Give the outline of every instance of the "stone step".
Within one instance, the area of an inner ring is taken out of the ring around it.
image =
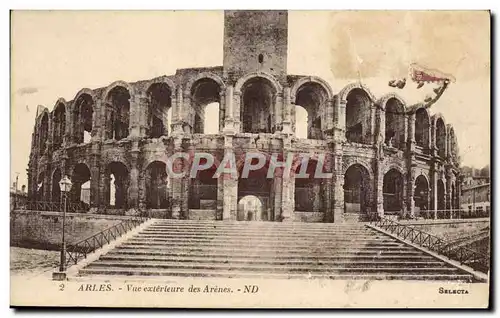
[[[358,260],[347,258],[343,260],[335,259],[334,258],[325,260],[303,259],[298,258],[294,259],[283,259],[263,258],[259,257],[255,258],[239,258],[229,257],[221,259],[202,257],[171,257],[165,256],[161,257],[148,255],[130,255],[124,254],[116,255],[110,254],[99,257],[99,262],[104,261],[125,261],[150,262],[171,262],[186,263],[215,264],[227,263],[236,264],[266,264],[275,266],[286,265],[300,265],[304,266],[309,265],[317,266],[318,265],[362,268],[367,267],[392,267],[396,266],[413,267],[432,267],[447,266],[446,262],[437,261],[430,257],[427,261],[419,260],[408,261],[406,260],[388,260],[380,259]]]
[[[259,247],[251,248],[241,248],[237,249],[231,248],[202,248],[195,246],[164,246],[140,244],[133,244],[123,243],[115,248],[120,250],[127,249],[136,249],[154,251],[160,251],[164,250],[173,251],[183,251],[187,253],[195,253],[203,255],[210,253],[216,252],[228,254],[232,254],[237,251],[251,255],[276,254],[292,254],[299,255],[303,257],[310,257],[316,255],[321,255],[325,253],[348,254],[361,254],[377,256],[378,255],[401,254],[422,255],[422,252],[413,249],[409,247],[396,249],[378,248],[370,248],[356,249],[352,247],[343,247],[327,249],[321,248],[323,249],[297,249],[292,247],[285,250],[281,250],[278,248],[266,248],[264,249]]]
[[[205,226],[209,225],[224,226],[258,227],[292,227],[315,228],[363,228],[366,226],[362,223],[351,224],[339,223],[325,223],[317,222],[313,223],[297,222],[291,222],[257,221],[242,221],[226,220],[222,221],[206,220],[186,220],[164,219],[155,219],[153,225],[161,225],[168,226],[172,225],[179,226]]]
[[[187,233],[181,232],[177,233],[161,232],[146,232],[142,231],[135,236],[147,238],[160,238],[197,239],[195,238],[204,239],[208,239],[219,238],[217,239],[236,238],[243,239],[250,238],[285,239],[308,240],[340,240],[344,239],[357,240],[375,240],[379,239],[388,240],[394,240],[386,235],[365,234],[353,236],[351,235],[338,235],[334,234],[324,235],[285,234],[276,233],[268,234],[244,234],[234,233],[221,235],[209,233],[210,234],[202,233]]]
[[[296,230],[284,231],[270,231],[243,229],[211,229],[207,228],[197,229],[164,229],[148,228],[140,232],[142,233],[151,234],[202,234],[206,235],[210,234],[217,235],[285,235],[289,236],[293,235],[302,236],[326,236],[330,235],[335,236],[342,236],[365,235],[372,235],[373,232],[369,231],[360,231],[356,232],[352,231],[333,232],[327,231],[300,231]]]
[[[359,252],[357,253],[346,253],[331,255],[320,254],[312,255],[306,258],[299,254],[282,253],[278,254],[274,253],[259,253],[258,258],[263,260],[267,259],[282,260],[300,260],[304,259],[315,260],[350,260],[354,261],[361,260],[369,261],[382,260],[407,261],[421,261],[436,260],[432,257],[419,252],[405,253],[382,253],[384,254]],[[254,259],[255,255],[236,251],[230,254],[224,253],[215,253],[213,252],[193,255],[193,253],[171,251],[155,250],[145,250],[130,248],[120,248],[118,247],[105,255],[131,255],[140,256],[163,257],[198,257],[207,259],[211,258],[222,259],[231,259],[235,258]]]
[[[310,249],[314,248],[329,249],[334,249],[340,247],[363,248],[392,249],[396,248],[405,249],[412,249],[412,248],[401,243],[395,242],[383,242],[371,241],[366,243],[345,241],[341,242],[324,242],[304,243],[300,244],[296,242],[271,241],[249,240],[220,242],[208,241],[188,241],[152,240],[132,238],[122,244],[133,245],[147,245],[163,247],[169,246],[175,246],[209,248],[215,248],[219,247],[224,248],[232,248],[253,249],[263,247],[277,249],[288,249],[292,248],[301,249]]]
[[[374,272],[379,273],[448,273],[458,272],[457,268],[444,266],[420,268],[399,266],[393,267],[370,266],[361,268],[356,267],[321,265],[310,266],[287,264],[278,267],[272,264],[245,264],[213,263],[209,264],[197,263],[186,263],[162,261],[151,262],[133,261],[128,260],[126,261],[98,261],[91,264],[86,268],[138,268],[145,269],[149,268],[158,269],[167,269],[184,268],[195,269],[204,271],[221,270],[234,271],[232,270],[243,271],[283,272],[281,271],[292,272],[307,272],[316,273],[320,272],[335,273],[344,273],[348,272],[353,273],[370,273]]]
[[[274,279],[278,278],[285,279],[325,279],[348,280],[450,280],[468,282],[472,281],[471,275],[454,273],[455,274],[444,274],[440,273],[432,274],[391,273],[391,274],[374,273],[370,274],[360,273],[341,274],[321,273],[305,273],[301,274],[289,273],[269,273],[233,271],[222,271],[200,272],[199,270],[185,269],[151,269],[143,270],[135,268],[86,268],[81,270],[81,275],[111,275],[134,276],[173,276],[196,277],[221,277],[230,278],[234,277],[243,278],[265,278]]]

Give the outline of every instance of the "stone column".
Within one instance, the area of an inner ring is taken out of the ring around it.
[[[449,214],[450,220],[452,217],[452,208],[451,204],[452,202],[451,193],[451,183],[452,185],[451,176],[451,172],[447,171],[446,177],[445,194],[445,209],[448,210],[449,210]]]
[[[332,197],[333,219],[332,221],[336,223],[342,223],[344,220],[344,192],[343,185],[344,187],[343,163],[343,153],[342,144],[339,142],[333,144],[334,163],[333,186],[331,197]]]
[[[221,91],[219,94],[219,101],[220,99],[219,108],[219,116],[218,120],[219,122],[218,129],[218,133],[222,133],[223,129],[224,130],[225,125],[225,121],[226,115],[225,117],[226,109],[226,96],[225,98],[226,93],[225,91]]]
[[[274,122],[273,122],[271,127],[272,127],[271,133],[279,132],[282,131],[283,117],[283,111],[284,107],[286,107],[284,104],[283,92],[278,92],[277,96],[276,97],[274,111]]]
[[[237,177],[230,173],[226,172],[221,174],[223,185],[223,196],[222,219],[225,220],[237,220],[238,200],[238,181]],[[224,140],[225,144],[224,146],[225,150],[224,154],[225,158],[229,158],[234,154],[233,145],[233,136],[227,133]]]
[[[223,132],[225,133],[234,134],[235,131],[234,126],[234,113],[233,106],[234,98],[233,96],[234,88],[230,85],[226,87],[225,100],[225,112],[224,127]]]
[[[288,135],[294,133],[292,132],[291,117],[291,107],[294,107],[291,102],[290,90],[289,86],[284,88],[283,97],[283,104],[282,127],[282,133],[286,134]]]
[[[377,161],[376,165],[375,174],[375,196],[376,212],[379,217],[383,217],[384,216],[383,185],[383,181],[384,175],[383,170],[383,166],[380,161]]]
[[[183,133],[182,122],[183,115],[182,117],[183,107],[183,92],[182,87],[178,87],[176,91],[176,95],[175,104],[173,99],[172,102],[173,107],[172,114],[172,135],[177,135]]]
[[[171,179],[172,185],[170,189],[171,193],[170,197],[172,198],[172,213],[171,217],[174,219],[179,219],[181,218],[184,202],[184,177],[172,177]],[[174,172],[179,173],[185,170],[184,166],[185,162],[184,160],[180,161],[182,159],[177,159],[172,163]],[[173,144],[174,142],[174,149],[173,153],[182,152],[182,139],[179,135],[178,137],[174,137]]]
[[[241,109],[241,92],[239,91],[234,91],[233,94],[233,112],[234,126],[234,130],[237,134],[241,132],[241,125],[240,114],[242,110]]]
[[[435,166],[437,164],[433,163],[430,172],[431,186],[430,184],[431,198],[431,204],[434,216],[434,219],[437,219],[437,212],[438,208],[437,203],[438,202],[437,197],[437,185],[438,173]]]
[[[130,182],[128,190],[128,208],[138,208],[139,190],[138,184],[139,174],[138,163],[140,151],[138,141],[132,141],[132,148],[130,152],[130,164],[131,168],[130,175],[130,179],[129,177]]]
[[[295,191],[295,178],[289,173],[284,173],[281,179],[282,183],[281,189],[282,193],[281,198],[281,214],[280,218],[282,222],[290,222],[294,220],[295,199],[294,195]]]
[[[141,112],[143,111],[143,107],[141,107],[141,98],[140,94],[136,94],[130,97],[130,102],[129,125],[129,137],[134,138],[141,137],[141,122],[140,124],[141,118]]]
[[[386,142],[385,137],[386,122],[385,121],[385,111],[381,108],[379,108],[377,112],[377,117],[378,125],[375,125],[378,127],[378,131],[376,133],[375,143],[379,145],[381,145],[385,143]]]
[[[407,139],[407,149],[409,149],[413,154],[415,151],[415,147],[416,143],[415,138],[415,122],[416,120],[415,113],[412,113],[408,115],[408,135],[406,141]]]
[[[180,113],[180,121],[182,124],[182,128],[184,133],[193,133],[194,131],[194,110],[193,108],[191,96],[189,92],[184,92],[182,99],[183,101],[182,106],[182,110]]]
[[[416,173],[414,169],[410,169],[410,174],[409,172],[406,182],[407,180],[406,190],[407,206],[410,214],[410,218],[414,219],[415,217],[415,206],[414,195],[415,187]]]
[[[100,151],[100,142],[96,141],[91,144],[92,149],[90,169],[91,176],[90,177],[90,202],[91,206],[90,213],[97,213],[100,205],[101,198],[99,194],[99,191],[101,183],[100,173],[101,173],[100,165],[101,160]]]
[[[377,113],[375,104],[372,103],[370,109],[370,119],[369,124],[370,126],[368,130],[369,134],[364,137],[368,139],[364,139],[370,144],[372,144],[376,139],[375,134],[376,136],[376,113]],[[385,135],[385,130],[384,133]]]

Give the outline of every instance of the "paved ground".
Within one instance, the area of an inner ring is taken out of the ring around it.
[[[10,264],[11,274],[27,275],[31,276],[53,271],[51,270],[58,265],[60,256],[59,252],[24,248],[10,247]]]

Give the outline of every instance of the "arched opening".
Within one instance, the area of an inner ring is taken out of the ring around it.
[[[324,183],[325,179],[316,178],[315,175],[318,162],[315,160],[309,160],[305,169],[301,163],[295,171],[295,191],[294,195],[295,199],[295,211],[306,212],[324,212],[325,205],[324,188]],[[299,174],[304,169],[309,178],[301,178]]]
[[[105,133],[106,139],[120,140],[128,137],[129,133],[130,107],[130,100],[131,96],[127,88],[120,86],[116,86],[108,92],[106,99],[106,118]]]
[[[218,179],[214,177],[217,167],[214,165],[209,169],[198,171],[197,176],[191,179],[189,202],[189,209],[214,210],[217,208],[217,193]],[[206,164],[206,159],[202,159],[199,164],[203,165]]]
[[[194,120],[194,133],[213,134],[217,134],[223,126],[223,117],[220,113],[220,98],[221,88],[217,82],[210,78],[202,78],[195,82],[191,88],[192,104],[195,113]]]
[[[354,164],[347,169],[344,178],[344,206],[345,213],[367,213],[369,208],[370,180],[369,174],[366,168],[359,164]]]
[[[172,93],[169,87],[166,83],[156,83],[151,85],[147,91],[148,103],[147,122],[148,120],[147,133],[148,138],[158,138],[164,135],[167,135],[169,131],[170,120],[168,117],[168,112],[171,108],[171,97]]]
[[[113,208],[122,209],[127,208],[127,197],[129,181],[129,173],[127,167],[123,163],[119,162],[111,162],[107,167],[105,173],[106,198],[106,201],[109,207]]]
[[[35,197],[36,201],[41,202],[39,201],[44,201],[44,172],[42,172],[38,174],[37,179],[36,189],[35,193]]]
[[[241,98],[242,110],[240,114],[243,127],[243,132],[248,133],[272,133],[272,123],[274,116],[273,107],[275,103],[277,93],[269,80],[260,77],[256,77],[247,81],[243,86]]]
[[[250,170],[247,177],[242,175],[244,164],[239,171],[238,188],[238,201],[243,197],[251,195],[256,197],[260,200],[262,208],[262,213],[258,220],[272,220],[273,218],[271,210],[271,191],[273,183],[273,179],[267,178],[267,174],[269,165],[269,161],[267,160],[263,167],[257,170]],[[252,158],[250,164],[255,166],[258,162],[260,160],[256,158]],[[238,220],[243,220],[246,218],[241,218],[242,212],[238,210]]]
[[[347,96],[346,113],[346,138],[348,142],[371,144],[370,138],[371,132],[371,102],[367,93],[361,89],[358,88],[351,90]]]
[[[39,138],[39,143],[40,155],[44,153],[46,149],[47,140],[48,136],[48,114],[44,113],[42,117],[40,125]]]
[[[299,88],[296,96],[295,105],[300,105],[307,111],[307,139],[322,139],[322,111],[326,108],[326,104],[328,100],[328,95],[322,86],[316,83],[306,83]],[[297,112],[296,114],[296,121],[297,119]]]
[[[74,131],[74,142],[78,144],[90,142],[93,126],[93,108],[94,102],[92,98],[89,94],[81,94],[75,102],[73,117]]]
[[[253,195],[248,195],[241,198],[238,203],[238,208],[237,221],[258,221],[262,220],[263,213],[264,211],[262,201],[257,197]]]
[[[55,108],[53,118],[53,149],[56,150],[60,148],[63,142],[65,130],[66,122],[66,112],[65,107],[63,103],[58,103]]]
[[[387,101],[386,105],[385,114],[385,144],[389,146],[401,149],[404,149],[405,143],[405,133],[404,112],[404,108],[400,101],[396,98],[392,98]]]
[[[455,185],[453,182],[451,185],[451,200],[450,205],[451,203],[451,209],[453,210],[457,210],[458,208],[458,200],[456,192]]]
[[[305,108],[299,105],[295,105],[295,136],[298,138],[307,139],[308,137],[308,114]]]
[[[452,162],[454,165],[459,166],[459,158],[457,140],[454,131],[453,127],[451,127],[449,131],[449,135],[448,137],[449,141],[449,145],[448,152]]]
[[[444,122],[441,117],[436,120],[436,144],[438,156],[444,159],[446,156],[446,130]]]
[[[445,202],[445,186],[443,181],[442,180],[438,180],[437,183],[437,209],[438,211],[442,211],[446,209]],[[437,215],[444,215],[441,213]]]
[[[428,114],[426,110],[421,108],[416,111],[415,120],[415,141],[417,146],[427,149],[429,144],[429,138],[430,130],[429,132],[430,123]]]
[[[429,208],[429,185],[427,179],[423,175],[419,175],[415,181],[414,199],[415,205],[415,214],[416,216],[425,211],[425,214],[422,216],[428,216],[427,212]]]
[[[383,198],[384,212],[388,214],[393,214],[401,211],[403,206],[403,177],[401,173],[395,169],[391,169],[384,175],[383,182]]]
[[[62,178],[60,169],[56,169],[53,173],[51,181],[52,190],[51,193],[51,201],[55,203],[60,203],[61,201],[61,192],[60,188],[59,183],[61,179]]]
[[[90,203],[90,187],[91,175],[90,170],[85,163],[77,163],[74,168],[72,175],[71,180],[73,184],[71,190],[71,201],[74,203],[86,204],[87,208]]]
[[[153,161],[147,166],[146,171],[146,208],[153,209],[167,209],[169,206],[169,196],[168,192],[169,186],[169,181],[166,169],[167,169],[166,164],[160,161]]]

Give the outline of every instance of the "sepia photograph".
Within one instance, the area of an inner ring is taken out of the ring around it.
[[[298,10],[144,11],[105,11],[11,10],[10,21],[10,306],[166,308],[486,308],[490,305],[491,205],[490,146],[491,142],[490,11],[302,11]]]

